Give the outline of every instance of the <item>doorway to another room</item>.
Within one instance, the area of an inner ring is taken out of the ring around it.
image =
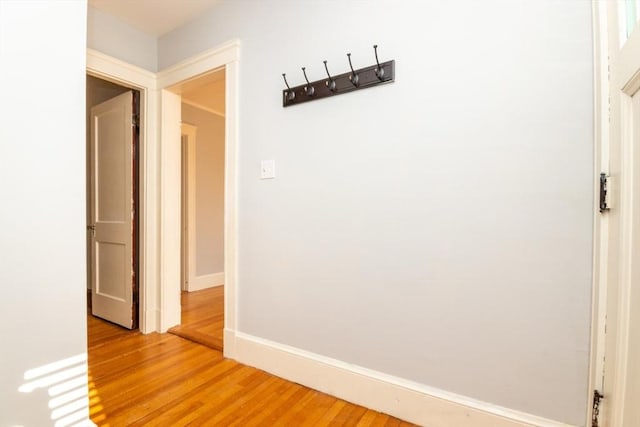
[[[169,332],[217,350],[223,351],[225,260],[225,225],[224,220],[225,204],[225,70],[222,68],[180,84],[174,89],[181,97],[181,260],[180,272],[181,292],[181,324],[171,328]]]
[[[86,84],[87,174],[87,288],[89,310],[92,315],[129,329],[138,329],[139,258],[139,184],[138,171],[140,136],[139,122],[140,112],[140,92],[87,74]]]

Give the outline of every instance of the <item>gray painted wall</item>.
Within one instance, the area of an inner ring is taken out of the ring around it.
[[[224,118],[201,109],[182,103],[182,121],[197,126],[196,150],[196,273],[199,276],[224,272]]]
[[[19,391],[29,381],[25,375],[28,371],[79,355],[77,362],[64,364],[49,372],[62,373],[71,367],[77,368],[76,377],[87,371],[83,357],[86,353],[85,214],[85,110],[86,2],[40,2],[0,1],[0,73],[2,124],[0,128],[0,193],[2,197],[0,244],[0,284],[2,291],[0,302],[0,336],[2,340],[0,355],[0,426],[53,426],[48,386]],[[88,420],[87,406],[68,413]],[[73,399],[88,405],[86,393]],[[34,374],[33,380],[47,378],[47,373]]]
[[[591,3],[575,1],[427,1],[309,2],[267,0],[259,2],[222,1],[212,12],[158,40],[159,69],[236,37],[242,41],[239,111],[239,267],[238,298],[239,330],[253,335],[491,403],[572,424],[584,424],[587,391],[592,260],[593,105]],[[348,71],[346,52],[352,52],[355,68],[373,64],[373,44],[378,43],[381,60],[397,60],[397,80],[394,84],[284,109],[281,105],[282,73],[286,72],[292,86],[304,82],[300,67],[306,65],[310,80],[324,78],[323,58],[334,74]],[[261,159],[276,159],[277,179],[260,181],[259,168]]]
[[[156,38],[134,28],[122,21],[93,7],[88,7],[87,26],[87,47],[101,52],[142,68],[153,72],[157,71],[157,42]]]

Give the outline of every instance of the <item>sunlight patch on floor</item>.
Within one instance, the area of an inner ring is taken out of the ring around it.
[[[107,417],[104,411],[104,407],[101,403],[100,396],[94,381],[92,379],[90,375],[88,384],[89,388],[89,411],[91,420],[97,425],[101,427],[111,427],[106,421]]]

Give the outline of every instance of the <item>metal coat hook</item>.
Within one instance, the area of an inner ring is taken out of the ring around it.
[[[334,79],[331,76],[328,70],[327,63],[327,59],[323,61],[325,68],[326,72],[329,79],[325,84],[330,91],[333,92],[336,90],[336,83]]]
[[[304,77],[307,83],[307,84],[304,88],[304,90],[307,96],[313,96],[315,92],[315,88],[311,85],[307,77],[306,72],[306,67],[302,67],[302,72],[303,70]]]
[[[384,69],[380,67],[380,64],[378,59],[377,50],[378,45],[373,45],[375,56],[377,67],[375,70],[376,75],[380,81],[383,81],[384,77]]]
[[[351,76],[350,74],[349,79],[354,86],[358,87],[359,82],[359,78],[358,74],[356,74],[353,68],[351,60],[351,53],[347,53],[349,63],[351,71]]]
[[[286,74],[284,73],[282,74],[286,87],[287,87],[287,91],[285,91],[285,99],[288,101],[292,101],[294,98],[295,100],[295,92],[291,90],[286,79]]]

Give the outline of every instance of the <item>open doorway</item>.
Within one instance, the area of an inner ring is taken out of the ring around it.
[[[223,67],[178,85],[176,91],[181,97],[181,178],[182,182],[181,189],[181,324],[168,331],[218,350],[223,350],[225,261],[225,221],[225,71]]]
[[[138,183],[140,132],[138,119],[140,115],[139,91],[88,75],[86,81],[87,177],[87,286],[89,313],[129,329],[136,329],[138,325],[138,307],[139,273],[138,269],[139,191]]]

